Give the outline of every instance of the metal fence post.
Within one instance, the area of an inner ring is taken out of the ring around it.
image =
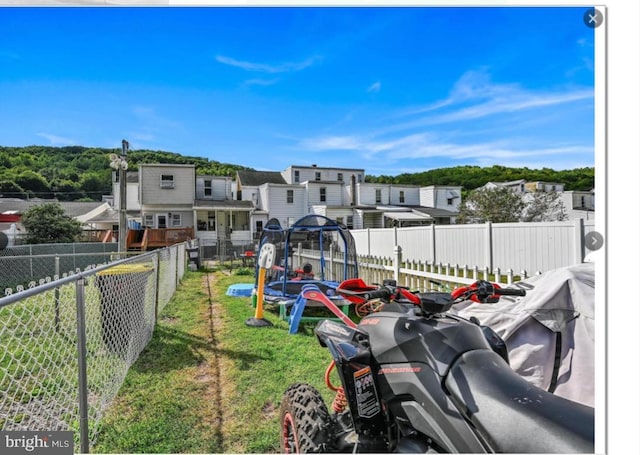
[[[179,252],[177,247],[170,247],[170,250],[174,250],[176,259],[175,264],[175,273],[174,278],[175,280],[174,293],[177,289],[179,282],[179,269],[178,265],[180,260],[180,257]],[[233,270],[233,258],[231,258],[231,270]],[[185,260],[184,256],[182,260]]]
[[[60,290],[57,286],[54,291],[54,298],[55,314],[54,321],[55,330],[58,334],[60,330],[60,311],[59,307],[60,303]],[[60,275],[60,257],[56,255],[55,262],[54,279],[59,279]]]
[[[76,282],[76,295],[78,354],[78,376],[79,398],[79,418],[80,440],[80,449],[81,453],[89,453],[88,413],[88,391],[87,380],[86,347],[85,307],[85,277],[80,277]]]
[[[157,250],[156,257],[156,270],[155,279],[156,277],[155,286],[155,322],[157,323],[158,319],[160,296],[160,267],[161,261],[160,254],[160,250]]]

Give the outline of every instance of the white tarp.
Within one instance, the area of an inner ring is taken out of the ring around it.
[[[528,291],[525,297],[504,297],[496,304],[463,303],[458,305],[455,311],[465,318],[476,316],[481,323],[489,326],[503,338],[508,348],[511,367],[522,376],[543,390],[549,390],[555,375],[557,379],[553,393],[571,400],[594,407],[594,347],[595,337],[594,314],[595,286],[594,263],[584,263],[577,265],[554,270],[526,279],[511,287],[524,287]],[[560,344],[559,363],[556,364],[556,345],[559,340]],[[558,373],[553,373],[555,364]]]

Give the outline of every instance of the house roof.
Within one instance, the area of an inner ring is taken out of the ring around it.
[[[443,209],[418,206],[412,206],[412,209],[416,212],[420,212],[428,215],[434,218],[439,218],[444,217],[448,218],[453,217],[458,215],[458,212],[455,212]]]
[[[91,223],[108,222],[119,223],[119,215],[120,217],[119,211],[109,207],[108,208],[90,219],[86,220],[86,223]]]
[[[388,211],[383,213],[385,217],[393,219],[400,221],[431,221],[434,219],[430,215],[425,213],[407,212],[392,211]]]
[[[307,169],[330,170],[338,170],[351,171],[364,172],[365,170],[361,168],[351,168],[333,167],[329,167],[313,165],[292,165],[287,169]]]
[[[104,204],[103,202],[74,202],[58,201],[54,199],[35,199],[25,200],[13,198],[0,198],[0,213],[9,212],[16,212],[22,214],[29,210],[31,207],[47,203],[57,203],[61,205],[66,215],[73,217],[77,217],[85,214]]]
[[[207,200],[199,199],[194,201],[193,209],[211,209],[240,210],[244,210],[244,211],[253,209],[255,207],[251,201],[223,200]]]
[[[237,179],[241,186],[259,186],[266,183],[285,184],[287,183],[280,172],[260,171],[237,171]]]

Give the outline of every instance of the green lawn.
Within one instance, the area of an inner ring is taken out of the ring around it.
[[[162,313],[152,340],[131,369],[112,407],[108,410],[102,423],[94,453],[270,453],[279,451],[278,409],[283,392],[292,382],[309,382],[324,394],[329,406],[332,394],[324,383],[323,374],[330,360],[328,350],[321,348],[312,332],[312,326],[303,326],[297,335],[288,335],[288,324],[279,320],[275,310],[265,309],[264,317],[273,323],[273,327],[249,327],[244,322],[255,314],[249,297],[225,296],[226,291],[230,284],[253,281],[253,277],[217,272],[187,272],[174,297]]]

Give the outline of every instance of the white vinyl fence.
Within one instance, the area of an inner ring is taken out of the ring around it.
[[[584,236],[594,230],[594,221],[577,220],[559,222],[479,224],[451,225],[436,225],[420,227],[352,230],[358,255],[376,258],[394,258],[394,246],[401,247],[403,260],[471,268],[476,267],[482,270],[512,270],[518,272],[527,271],[530,275],[583,262],[584,258],[588,251],[585,247]]]

